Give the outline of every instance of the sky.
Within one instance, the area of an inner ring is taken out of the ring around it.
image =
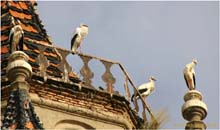
[[[88,2],[78,2],[74,1],[60,2],[39,1],[38,4],[38,10],[40,18],[43,22],[49,36],[51,36],[54,46],[70,49],[70,42],[76,27],[81,23],[89,25],[89,33],[82,43],[82,51],[83,53],[120,62],[125,68],[136,86],[148,82],[148,77],[152,75],[157,78],[155,91],[147,98],[147,102],[151,109],[156,113],[161,110],[166,110],[168,114],[167,122],[163,126],[164,129],[184,129],[186,123],[181,114],[181,108],[184,102],[183,97],[188,90],[183,75],[183,69],[186,64],[192,61],[193,57],[197,59],[198,63],[195,68],[196,76],[197,90],[203,94],[203,101],[208,105],[208,115],[204,121],[209,129],[219,128],[219,48],[219,2],[191,2],[187,1],[181,2],[174,1],[170,2],[165,1],[161,2],[140,1],[126,2],[113,1],[105,2],[98,1]],[[106,84],[102,81],[101,77],[104,72],[104,67],[98,60],[92,60],[89,65],[94,74],[93,82],[94,86],[103,86]],[[124,78],[118,66],[114,65],[111,70],[116,80],[115,89],[123,93],[123,88]],[[75,55],[69,55],[67,58],[69,63],[75,71],[79,74],[82,64],[80,58]]]

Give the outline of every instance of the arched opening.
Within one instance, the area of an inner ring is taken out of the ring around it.
[[[57,122],[55,126],[55,129],[64,130],[83,130],[92,129],[96,129],[94,128],[90,125],[80,121],[72,120],[62,120],[58,122]]]

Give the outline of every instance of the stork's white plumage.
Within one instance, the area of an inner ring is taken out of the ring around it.
[[[195,74],[194,67],[197,63],[197,60],[193,59],[192,62],[186,65],[183,71],[184,75],[184,78],[186,82],[187,86],[189,89],[190,90],[194,90],[196,87]]]
[[[71,50],[75,53],[77,53],[77,50],[80,46],[80,52],[82,51],[81,48],[82,41],[85,37],[86,36],[88,35],[88,26],[84,24],[80,24],[80,26],[76,28],[76,30],[73,37],[71,41]]]
[[[154,91],[155,87],[155,82],[153,82],[157,80],[152,76],[149,78],[149,82],[147,83],[145,83],[139,86],[138,89],[139,92],[142,97],[144,97],[144,99]],[[131,101],[133,101],[134,95],[134,93],[131,98]],[[139,98],[138,94],[136,98]]]
[[[23,47],[24,33],[22,27],[19,25],[15,25],[10,31],[9,37],[9,41],[11,49],[10,52],[13,52],[18,50],[23,51]]]

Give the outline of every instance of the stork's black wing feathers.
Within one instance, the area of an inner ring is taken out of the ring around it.
[[[12,53],[12,50],[13,46],[12,48],[13,43],[12,45],[13,37],[14,33],[11,33],[10,31],[8,42],[9,40],[10,50],[9,52]]]
[[[193,75],[194,86],[195,88],[193,89],[196,89],[196,82],[195,75],[194,73]]]
[[[146,88],[138,90],[140,94],[141,94],[147,91],[148,89],[149,88]]]
[[[76,32],[71,41],[71,51],[73,49],[74,43],[78,35]]]
[[[187,87],[189,88],[189,87],[185,74],[184,77]]]

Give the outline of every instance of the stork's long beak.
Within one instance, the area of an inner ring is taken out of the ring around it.
[[[153,77],[150,78],[154,81],[155,81],[157,80]]]
[[[197,65],[197,60],[195,59],[193,59],[194,64]]]

